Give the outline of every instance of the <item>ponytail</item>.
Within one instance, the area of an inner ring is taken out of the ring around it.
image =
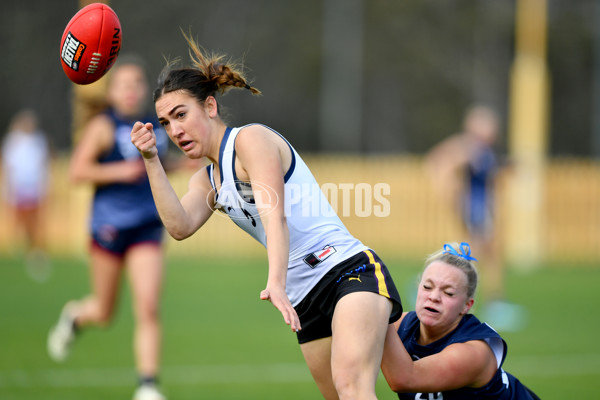
[[[260,91],[248,83],[240,66],[230,60],[226,60],[224,55],[206,53],[191,36],[183,33],[189,47],[189,55],[192,63],[192,67],[174,68],[174,63],[168,63],[159,78],[158,86],[154,93],[154,103],[164,94],[179,90],[186,90],[200,102],[204,102],[207,97],[222,94],[233,88],[249,90],[253,95],[261,95]]]

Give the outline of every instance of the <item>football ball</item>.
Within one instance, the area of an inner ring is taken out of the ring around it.
[[[63,70],[69,79],[77,84],[83,85],[93,83],[105,75],[115,62],[121,48],[122,32],[118,16],[108,5],[101,3],[93,3],[79,10],[68,23],[63,33],[60,46],[60,59]]]

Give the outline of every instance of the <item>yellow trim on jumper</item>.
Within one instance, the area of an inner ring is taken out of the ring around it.
[[[383,273],[382,268],[380,263],[375,261],[374,256],[372,252],[368,250],[364,251],[367,255],[371,264],[375,265],[375,273],[378,283],[379,294],[387,298],[391,298],[390,297],[385,281],[385,277]]]

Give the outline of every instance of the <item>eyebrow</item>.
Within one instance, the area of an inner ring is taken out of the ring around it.
[[[169,116],[173,115],[177,110],[179,108],[184,106],[183,104],[179,104],[175,106],[166,114]],[[163,121],[167,118],[161,117],[159,117],[159,122],[162,121]]]
[[[422,283],[430,283],[438,286],[443,289],[451,288],[456,290],[457,286],[453,284],[437,284],[430,278],[424,279]]]

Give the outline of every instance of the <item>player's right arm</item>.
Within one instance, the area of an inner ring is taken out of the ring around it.
[[[455,343],[448,346],[438,353],[413,361],[397,333],[400,321],[388,326],[388,331],[386,336],[382,361],[382,371],[389,386],[394,392],[423,393],[441,392],[466,387],[482,387],[492,379],[497,369],[496,359],[489,345],[482,340],[473,340],[462,343]]]
[[[102,185],[119,182],[120,183],[132,183],[137,181],[143,177],[144,171],[144,167],[141,161],[137,160],[133,161],[118,161],[103,163],[98,162],[100,157],[108,151],[114,145],[114,124],[108,116],[101,114],[96,116],[87,124],[79,141],[72,155],[69,167],[69,178],[75,183],[90,183],[96,185]]]
[[[182,240],[192,235],[205,223],[212,214],[214,206],[213,196],[208,196],[213,190],[205,170],[202,169],[194,174],[189,182],[188,191],[180,200],[169,181],[164,168],[161,163],[156,146],[156,137],[151,123],[135,122],[131,134],[132,143],[136,146],[142,155],[150,183],[155,203],[164,226],[171,236],[177,240]]]

